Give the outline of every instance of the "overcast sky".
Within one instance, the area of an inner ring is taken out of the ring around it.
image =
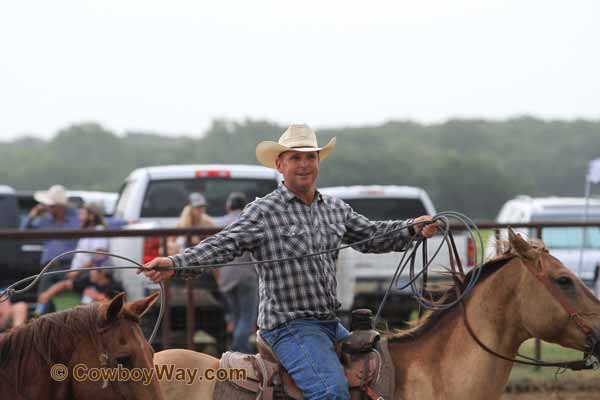
[[[205,131],[213,118],[265,118],[279,123],[302,122],[318,127],[382,123],[390,119],[410,119],[429,124],[455,117],[507,118],[528,113],[546,119],[600,118],[600,23],[600,1],[507,0],[373,1],[325,0],[314,1],[98,0],[4,1],[0,4],[0,140],[8,140],[27,133],[47,138],[72,123],[95,120],[113,131],[144,130],[170,134],[198,135]]]

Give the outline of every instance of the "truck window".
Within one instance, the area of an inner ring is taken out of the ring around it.
[[[420,199],[416,198],[363,198],[361,199],[343,199],[357,212],[365,216],[371,220],[402,220],[416,217],[427,214],[424,204]]]
[[[550,228],[544,228],[542,232],[542,239],[548,249],[578,249],[582,247],[584,231],[582,227],[554,227]],[[532,217],[532,222],[551,222],[555,221],[566,222],[579,222],[584,220],[584,212],[582,207],[579,212],[571,213],[549,214],[534,214]],[[591,248],[600,249],[600,229],[596,227],[588,227],[586,230],[586,242],[583,246],[585,248]],[[588,221],[596,221],[600,220],[600,213],[597,207],[589,209]]]
[[[33,193],[27,194],[23,193],[17,195],[17,199],[19,212],[19,226],[26,219],[30,211],[34,206],[38,204],[34,198]]]
[[[249,202],[256,198],[266,195],[277,187],[277,182],[273,179],[242,179],[220,178],[199,178],[197,179],[159,180],[150,182],[142,206],[141,217],[178,217],[188,200],[189,193],[200,192],[206,197],[208,203],[207,214],[214,216],[220,216],[225,214],[224,204],[230,192],[242,192],[247,195]]]
[[[552,228],[544,228],[543,231],[542,239],[547,247],[551,249],[578,249],[582,247],[584,232],[583,228],[579,227],[554,227]],[[586,242],[583,247],[588,248],[600,249],[600,229],[596,227],[588,227],[586,234],[585,232]]]
[[[19,218],[18,213],[17,202],[15,196],[11,194],[7,194],[3,195],[0,195],[0,229],[15,229],[19,227]]]

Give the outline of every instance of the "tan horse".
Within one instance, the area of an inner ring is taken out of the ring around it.
[[[127,368],[142,368],[148,371],[153,371],[153,350],[145,339],[139,325],[140,318],[156,300],[158,293],[136,301],[124,304],[124,294],[120,293],[110,302],[77,307],[73,309],[40,317],[10,332],[0,343],[0,397],[14,400],[37,399],[74,399],[89,400],[118,399],[159,400],[163,399],[158,382],[155,378],[144,381],[134,376],[127,380],[97,378],[96,372],[101,368],[113,368],[120,364]],[[58,364],[62,364],[67,369],[62,369]]]
[[[593,330],[596,338],[600,332],[600,302],[586,286],[568,269],[542,247],[535,247],[513,234],[510,241],[512,251],[484,265],[478,282],[464,304],[468,320],[478,338],[497,353],[513,358],[524,340],[534,337],[582,351],[586,349],[586,337],[551,293],[525,265],[540,258],[550,281]],[[387,398],[408,400],[445,399],[500,399],[514,363],[499,358],[482,349],[469,334],[464,322],[462,307],[458,306],[446,311],[437,311],[430,314],[417,326],[409,331],[386,337],[393,365],[383,366],[395,369],[395,393]],[[199,368],[201,372],[210,368],[218,368],[219,360],[210,356],[186,350],[167,350],[155,354],[155,364],[174,364],[179,367]],[[211,399],[215,381],[197,381],[195,385],[187,385],[180,381],[162,379],[161,386],[166,399]],[[452,288],[447,294],[446,303],[457,296]]]

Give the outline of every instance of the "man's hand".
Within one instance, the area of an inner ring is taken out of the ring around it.
[[[167,267],[174,268],[174,263],[170,258],[166,257],[158,257],[143,265],[146,268],[142,271],[138,269],[137,273],[144,272],[145,276],[152,280],[153,282],[158,283],[162,281],[166,280],[173,276],[175,272],[174,270],[155,270],[156,267]]]
[[[29,218],[35,218],[42,215],[46,212],[46,206],[40,203],[41,204],[38,204],[31,209],[29,213]]]
[[[415,222],[414,228],[416,232],[421,234],[423,237],[428,238],[432,237],[437,231],[438,227],[438,222],[427,224],[422,224],[424,223],[419,224],[419,222],[424,222],[433,221],[433,217],[429,215],[424,215],[414,219],[414,224]]]
[[[47,304],[50,299],[50,295],[49,295],[48,291],[44,291],[38,295],[37,303],[42,304]]]

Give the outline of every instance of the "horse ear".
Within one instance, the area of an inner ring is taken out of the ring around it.
[[[517,254],[522,257],[528,259],[532,259],[536,256],[533,254],[534,250],[531,245],[518,234],[510,227],[508,227],[508,232],[510,245],[512,249],[514,249]]]
[[[128,309],[132,312],[140,319],[150,308],[156,301],[160,295],[160,292],[156,292],[146,297],[127,304]]]
[[[121,292],[114,297],[110,302],[106,310],[105,317],[105,322],[110,322],[116,320],[123,306],[125,299],[125,292]]]

